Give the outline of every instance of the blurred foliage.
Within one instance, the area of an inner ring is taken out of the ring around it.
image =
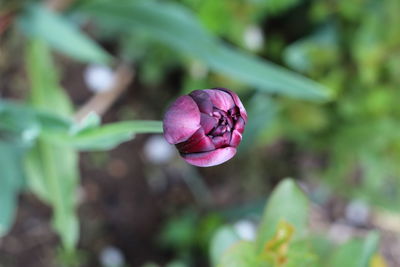
[[[6,19],[15,39],[25,46],[25,67],[28,78],[28,97],[17,103],[1,99],[0,107],[0,235],[5,235],[12,225],[17,205],[18,194],[23,190],[31,191],[54,208],[53,223],[65,248],[73,250],[79,236],[75,193],[79,180],[78,151],[107,150],[133,138],[136,133],[161,132],[160,121],[126,121],[103,125],[97,114],[90,114],[81,122],[74,121],[74,105],[60,85],[57,67],[54,63],[52,50],[79,62],[113,64],[120,60],[136,63],[139,82],[151,88],[163,88],[171,73],[178,71],[180,75],[179,90],[183,93],[199,88],[222,87],[234,88],[243,98],[250,117],[240,152],[251,159],[256,158],[258,149],[282,139],[291,141],[299,150],[319,155],[320,161],[317,170],[310,170],[305,178],[322,177],[339,194],[364,200],[372,204],[399,211],[400,195],[399,159],[400,153],[400,108],[396,101],[400,96],[400,36],[398,32],[400,5],[399,0],[323,0],[178,0],[172,1],[124,0],[76,0],[65,12],[55,12],[46,7],[46,1],[0,1],[0,17]],[[211,262],[225,266],[282,266],[321,266],[321,260],[334,246],[322,238],[311,236],[307,230],[308,200],[292,180],[285,180],[271,195],[263,215],[256,242],[242,241],[231,227],[225,226],[215,234],[210,250]],[[215,229],[223,224],[219,214],[202,220],[195,214],[189,212],[170,219],[160,237],[161,244],[174,250],[184,262],[188,261],[190,250],[206,247]],[[379,238],[373,232],[364,239],[353,240],[335,249],[330,257],[332,266],[386,266],[376,250]],[[254,161],[249,163],[250,167],[263,165]],[[169,266],[184,266],[180,260]]]
[[[387,208],[398,209],[400,179],[399,175],[399,131],[397,121],[400,115],[398,107],[393,101],[400,95],[397,89],[399,66],[392,63],[399,60],[399,54],[395,47],[400,45],[400,39],[395,29],[399,19],[397,14],[400,9],[399,1],[394,0],[386,1],[337,1],[333,3],[326,1],[314,1],[309,12],[309,21],[314,25],[315,31],[287,45],[284,54],[285,62],[291,67],[327,85],[335,91],[337,100],[328,105],[301,104],[283,103],[285,112],[290,118],[281,125],[282,133],[303,146],[319,150],[329,155],[329,163],[325,175],[335,187],[346,194],[351,194]],[[387,21],[384,27],[381,21]]]
[[[398,50],[400,38],[396,28],[399,22],[400,2],[396,0],[381,1],[377,0],[337,1],[209,1],[181,0],[196,11],[203,25],[213,32],[222,36],[236,45],[246,48],[244,41],[248,27],[252,25],[258,25],[264,29],[266,42],[258,52],[262,56],[284,62],[287,66],[320,82],[333,90],[336,99],[327,104],[321,104],[278,98],[267,100],[264,106],[251,103],[248,107],[250,114],[270,114],[277,107],[279,111],[275,117],[268,117],[262,122],[257,122],[257,129],[245,134],[253,139],[254,133],[263,129],[268,124],[267,131],[274,132],[273,136],[268,135],[269,142],[273,142],[276,137],[285,137],[296,142],[302,149],[318,151],[329,156],[328,168],[322,172],[336,188],[344,194],[349,194],[368,201],[374,204],[397,210],[400,199],[400,173],[398,161],[400,150],[399,144],[400,140],[398,122],[400,111],[395,102],[400,93],[398,89],[400,65],[400,54]],[[258,119],[257,115],[249,116]]]
[[[220,247],[226,249],[218,251],[219,257],[214,250],[211,250],[212,261],[219,267],[231,266],[244,267],[256,267],[305,266],[330,266],[334,267],[349,266],[371,266],[376,260],[376,253],[379,242],[379,237],[375,232],[371,232],[364,240],[354,239],[343,245],[335,247],[326,260],[324,253],[317,254],[322,251],[319,245],[321,241],[317,243],[311,241],[315,236],[308,231],[307,226],[309,204],[304,194],[291,179],[284,179],[273,192],[268,202],[263,215],[264,219],[258,227],[258,236],[256,241],[238,241],[234,231],[228,231],[226,225],[219,229],[211,244],[212,248]],[[270,222],[267,218],[273,218],[274,222]],[[326,243],[330,241],[323,239]],[[266,233],[272,233],[267,236]],[[302,222],[299,226],[298,222]]]

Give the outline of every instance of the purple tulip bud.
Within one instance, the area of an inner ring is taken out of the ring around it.
[[[233,92],[224,88],[216,88],[214,89],[196,90],[187,95],[181,96],[168,108],[163,121],[164,136],[169,143],[175,145],[186,162],[195,166],[206,167],[220,164],[232,158],[236,152],[236,148],[242,140],[242,135],[247,119],[247,113],[238,96]]]

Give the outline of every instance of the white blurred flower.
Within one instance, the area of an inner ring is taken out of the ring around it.
[[[347,225],[342,222],[336,222],[338,223],[333,223],[329,229],[328,234],[328,238],[335,243],[340,244],[341,244],[349,240],[353,234],[353,228]]]
[[[157,164],[162,164],[167,162],[171,160],[171,159],[175,154],[176,153],[174,147],[166,142],[166,140],[160,135],[154,135],[147,139],[147,140],[144,147],[144,153],[147,159],[151,162]]]
[[[239,236],[241,239],[248,240],[250,241],[255,240],[256,234],[256,229],[255,224],[248,220],[241,220],[236,223],[233,226],[236,232]]]
[[[249,25],[251,26],[248,26],[244,33],[244,43],[245,45],[249,50],[256,51],[261,49],[264,43],[264,36],[262,31],[260,27],[253,25]]]
[[[100,262],[103,267],[121,267],[124,265],[125,261],[124,257],[121,251],[117,248],[112,246],[108,246],[103,249],[100,253],[100,259],[99,257]]]
[[[345,212],[345,216],[348,221],[352,224],[357,226],[361,226],[365,225],[368,221],[369,213],[369,208],[366,203],[362,202],[363,201],[355,200],[357,201],[353,201],[347,205]]]
[[[111,87],[114,82],[115,75],[111,68],[105,65],[93,64],[89,64],[85,70],[84,75],[84,79],[86,84],[91,91],[96,93],[100,92],[104,92],[110,89],[111,89]]]

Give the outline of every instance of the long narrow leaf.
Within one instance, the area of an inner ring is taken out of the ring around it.
[[[20,190],[23,184],[23,178],[21,170],[22,158],[22,152],[20,148],[16,145],[5,143],[0,141],[0,237],[7,233],[13,224],[16,211],[17,207],[17,198]]]
[[[56,230],[60,235],[63,244],[66,249],[72,250],[76,244],[78,236],[78,225],[75,210],[75,194],[78,178],[78,154],[73,150],[66,147],[60,147],[49,143],[42,137],[39,138],[35,145],[28,153],[25,160],[25,167],[30,188],[44,200],[54,207],[54,214],[53,223]],[[50,111],[61,116],[67,117],[71,115],[71,103],[63,90],[59,87],[57,77],[48,47],[44,42],[36,39],[28,42],[26,57],[27,69],[32,87],[30,96],[32,106],[43,111]]]
[[[46,136],[48,140],[53,143],[85,151],[96,150],[102,150],[111,149],[123,142],[133,139],[134,135],[140,133],[162,133],[162,125],[161,121],[125,121],[116,123],[106,124],[101,126],[85,129],[76,133],[68,134],[51,134]]]
[[[379,243],[379,234],[375,232],[371,232],[366,238],[362,239],[354,239],[344,244],[334,251],[329,259],[328,267],[335,267],[348,266],[361,267],[368,266],[374,254],[377,252]]]
[[[326,88],[304,77],[271,63],[239,50],[227,46],[204,30],[193,14],[181,6],[170,3],[151,1],[142,1],[123,0],[119,1],[91,1],[80,9],[97,19],[98,23],[114,27],[129,35],[133,28],[142,30],[155,39],[164,43],[174,49],[197,58],[216,71],[246,83],[266,92],[277,93],[294,97],[313,100],[326,100],[329,96]]]
[[[29,36],[36,38],[40,38],[44,40],[55,49],[82,61],[97,63],[106,63],[111,59],[110,55],[106,52],[96,43],[89,38],[65,18],[41,5],[30,5],[19,19],[19,24],[25,33]]]

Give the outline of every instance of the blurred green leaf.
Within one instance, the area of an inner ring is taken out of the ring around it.
[[[301,240],[293,242],[290,245],[288,256],[288,260],[287,265],[283,265],[286,267],[321,267],[320,262],[318,262],[318,257],[311,246],[309,240]]]
[[[123,142],[133,139],[134,135],[140,133],[162,133],[162,121],[125,121],[123,122],[111,123],[96,127],[91,127],[85,128],[75,133],[53,134],[46,135],[46,138],[53,143],[63,146],[66,146],[81,150],[102,150],[111,149]]]
[[[32,113],[29,109],[22,105],[15,105],[7,101],[0,100],[0,137],[5,141],[14,143],[18,143],[21,145],[28,146],[32,144],[32,143],[39,134],[40,130],[40,126],[33,111]]]
[[[72,114],[72,106],[66,93],[58,84],[58,80],[59,78],[52,60],[51,55],[45,42],[40,39],[33,39],[28,43],[28,47],[26,55],[26,65],[31,87],[30,104],[35,108],[42,111],[45,111],[67,118]]]
[[[0,237],[7,233],[12,226],[17,208],[17,200],[19,192],[23,184],[23,177],[21,165],[22,163],[22,149],[15,145],[14,145],[0,141],[0,211]]]
[[[55,114],[49,112],[50,108],[39,107],[38,109],[7,101],[0,101],[0,130],[6,131],[2,135],[9,133],[8,135],[19,142],[27,142],[32,143],[39,135],[45,138],[47,142],[57,145],[83,150],[104,150],[113,148],[121,143],[132,139],[136,133],[162,133],[162,121],[126,121],[100,125],[100,117],[94,113],[90,114],[81,123],[74,123],[60,114]],[[55,103],[64,102],[66,99],[60,91],[54,95],[65,99],[58,98]],[[70,109],[70,103],[61,103],[60,105],[65,107],[66,114],[68,114]],[[51,93],[47,97],[53,97]]]
[[[209,251],[211,261],[213,265],[214,266],[218,266],[217,265],[220,261],[224,252],[236,242],[240,240],[240,238],[237,234],[232,227],[226,226],[224,226],[217,230],[217,231],[214,235],[211,241],[210,248],[210,253]]]
[[[94,112],[90,112],[87,116],[85,116],[82,120],[75,124],[73,126],[71,130],[74,133],[78,133],[86,130],[89,129],[98,127],[101,123],[101,119],[99,115]]]
[[[96,18],[99,24],[112,25],[123,32],[130,33],[134,27],[146,31],[148,35],[180,52],[189,54],[208,64],[212,69],[249,84],[267,92],[288,95],[294,97],[315,100],[326,100],[329,96],[328,91],[322,86],[304,77],[257,57],[226,45],[215,38],[203,29],[192,13],[178,5],[170,3],[151,1],[132,1],[126,0],[117,2],[90,2],[79,9]]]
[[[278,225],[282,220],[291,224],[294,228],[294,238],[300,237],[305,233],[307,226],[309,206],[308,200],[305,195],[292,179],[284,179],[272,193],[265,209],[261,223],[260,222],[257,243],[257,247],[258,251],[262,250],[267,241],[268,241],[273,237]]]
[[[159,240],[162,245],[166,247],[176,249],[179,253],[184,254],[188,252],[192,248],[196,241],[196,237],[198,222],[198,214],[190,210],[178,216],[175,216],[169,219],[164,226],[159,236]]]
[[[66,118],[47,112],[37,111],[33,108],[31,112],[36,112],[36,118],[40,127],[42,132],[62,132],[69,131],[73,124],[74,123],[70,120]]]
[[[187,267],[188,265],[181,261],[178,260],[174,260],[176,261],[171,262],[166,265],[166,267]]]
[[[304,1],[300,0],[269,0],[267,1],[263,1],[266,9],[268,13],[275,14],[280,14],[290,8],[291,8],[300,3]]]
[[[255,267],[259,266],[268,267],[264,264],[262,265],[258,260],[258,256],[256,253],[256,248],[254,243],[245,241],[239,241],[227,250],[226,250],[221,259],[219,264],[216,266],[221,267]]]
[[[263,248],[262,248],[260,257],[266,262],[276,267],[317,267],[317,257],[312,250],[311,243],[306,239],[293,240],[296,230],[292,225],[284,220],[280,220],[273,237],[265,243]]]
[[[338,60],[338,33],[336,24],[332,23],[328,23],[319,28],[311,35],[297,41],[289,45],[285,50],[283,56],[286,64],[295,70],[305,73],[313,73],[310,71],[321,71],[321,67],[326,65],[327,62],[331,64]]]
[[[290,249],[290,245],[292,241],[294,232],[295,232],[295,228],[289,223],[281,219],[278,224],[273,237],[265,243],[261,251],[261,254],[264,260],[276,266],[280,266],[284,265],[280,263],[285,263],[289,261],[288,252]]]
[[[352,240],[341,246],[334,252],[329,261],[329,266],[334,267],[350,266],[355,267],[368,267],[371,260],[378,248],[379,242],[379,234],[375,232],[371,232],[365,239],[356,240]]]
[[[67,132],[72,126],[72,122],[67,119],[57,115],[52,112],[41,111],[24,104],[5,100],[0,100],[0,130],[12,133],[14,140],[30,143],[42,132]]]
[[[248,151],[251,147],[253,145],[257,144],[257,140],[261,133],[266,129],[271,126],[275,119],[278,111],[278,108],[275,102],[268,95],[261,93],[256,93],[250,100],[246,105],[249,119],[244,133],[242,142],[240,146],[240,151]]]
[[[110,55],[105,51],[96,43],[89,38],[65,18],[41,5],[29,5],[19,19],[19,23],[24,32],[29,36],[35,38],[39,38],[44,40],[55,49],[81,61],[97,63],[106,63],[110,61]]]
[[[35,145],[27,154],[25,161],[25,167],[29,186],[38,196],[50,204],[54,209],[53,225],[60,236],[65,249],[70,251],[75,247],[79,234],[78,223],[75,211],[75,192],[78,180],[78,154],[71,149],[54,145],[49,143],[41,136],[38,140]],[[39,40],[34,39],[27,44],[26,55],[26,60],[27,70],[31,83],[30,102],[34,108],[45,111],[52,112],[60,116],[66,117],[70,116],[72,111],[71,104],[65,93],[58,85],[57,74],[54,67],[49,50],[45,43]]]
[[[68,250],[72,250],[75,246],[79,236],[79,227],[76,212],[75,214],[76,190],[79,175],[78,172],[78,154],[73,150],[48,144],[45,140],[40,139],[37,143],[27,154],[25,161],[25,167],[30,188],[43,200],[50,204],[54,209],[53,225],[55,229],[60,236],[64,247]]]
[[[334,244],[324,235],[323,234],[319,234],[317,235],[313,234],[306,239],[310,244],[318,260],[318,265],[316,266],[324,266],[322,265],[326,263],[326,258],[330,256],[334,248]]]

